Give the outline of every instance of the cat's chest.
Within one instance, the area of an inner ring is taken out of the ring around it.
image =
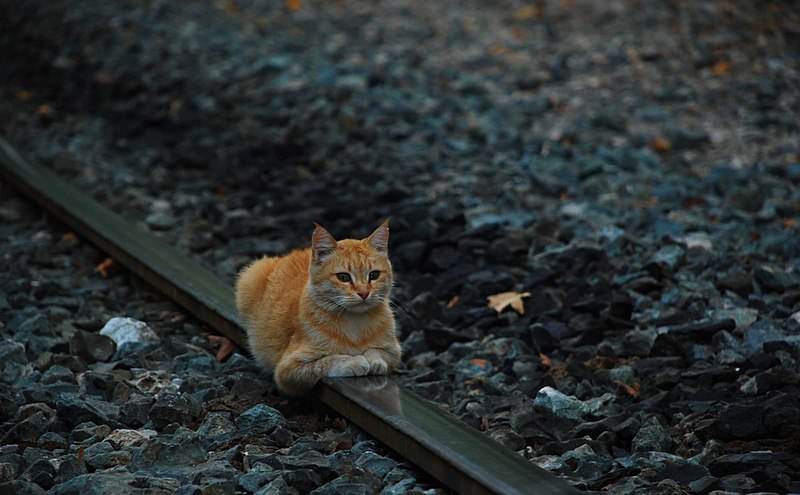
[[[343,354],[358,353],[362,351],[361,347],[369,344],[369,340],[374,336],[379,322],[372,318],[359,315],[354,315],[335,322],[327,322],[320,325],[314,325],[314,329],[309,329],[313,340],[318,347],[326,349],[330,352]]]

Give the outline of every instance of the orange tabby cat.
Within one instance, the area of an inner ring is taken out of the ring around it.
[[[236,286],[237,307],[247,330],[250,349],[255,358],[266,368],[272,370],[278,387],[287,394],[298,395],[309,391],[321,377],[357,376],[390,373],[400,362],[400,347],[396,336],[394,317],[389,303],[393,274],[388,255],[388,220],[363,240],[346,239],[337,242],[329,232],[317,224],[312,236],[312,246],[280,257],[264,257],[251,263],[240,272]]]

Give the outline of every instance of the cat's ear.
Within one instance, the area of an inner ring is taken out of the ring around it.
[[[322,262],[334,252],[337,246],[337,242],[333,236],[324,228],[315,222],[315,229],[312,235],[312,260],[317,263]]]
[[[388,224],[389,220],[387,219],[367,238],[369,243],[377,252],[386,253],[388,252],[389,229]]]

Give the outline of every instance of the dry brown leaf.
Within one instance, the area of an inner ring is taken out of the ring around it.
[[[658,138],[653,141],[652,146],[653,150],[659,153],[666,153],[670,151],[672,146],[670,142],[663,138]]]
[[[480,426],[482,431],[486,431],[489,429],[490,423],[488,418],[486,417],[482,417],[481,419]]]
[[[625,383],[617,379],[614,383],[624,388],[626,392],[634,398],[638,398],[640,394],[641,386],[639,382],[635,382],[632,386]]]
[[[446,306],[447,309],[451,309],[452,308],[458,303],[459,297],[460,296],[456,295],[449,300]]]
[[[229,339],[227,337],[214,335],[208,335],[207,338],[211,347],[217,350],[216,357],[219,363],[225,361],[233,352],[236,348],[236,345]]]
[[[61,235],[61,240],[66,241],[73,241],[77,240],[77,236],[74,232],[70,231],[68,231]]]
[[[531,296],[529,292],[522,293],[514,291],[510,291],[488,296],[488,307],[494,309],[500,314],[506,307],[511,306],[518,314],[524,314],[524,304],[522,299]]]
[[[539,352],[539,356],[544,366],[549,368],[553,365],[552,361],[548,356],[543,353]]]
[[[471,365],[484,369],[487,367],[488,363],[489,362],[485,359],[479,358],[474,358],[469,361]]]
[[[542,7],[534,6],[527,6],[518,8],[514,12],[514,17],[518,20],[530,20],[538,17],[542,15],[543,11]]]
[[[111,272],[112,272],[116,269],[116,265],[113,259],[107,257],[100,262],[94,269],[94,271],[104,278],[107,278]]]
[[[724,60],[719,60],[713,65],[711,69],[712,73],[716,76],[720,76],[728,74],[732,68],[730,63]]]
[[[301,0],[286,0],[286,8],[290,11],[297,11],[302,9],[303,8],[303,4]]]

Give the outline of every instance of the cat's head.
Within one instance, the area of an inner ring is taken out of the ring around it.
[[[389,229],[387,220],[369,236],[361,240],[347,239],[338,241],[325,229],[317,223],[312,237],[310,275],[310,290],[315,303],[334,312],[366,312],[388,301],[392,287],[393,276],[391,264],[388,257],[388,245]]]

